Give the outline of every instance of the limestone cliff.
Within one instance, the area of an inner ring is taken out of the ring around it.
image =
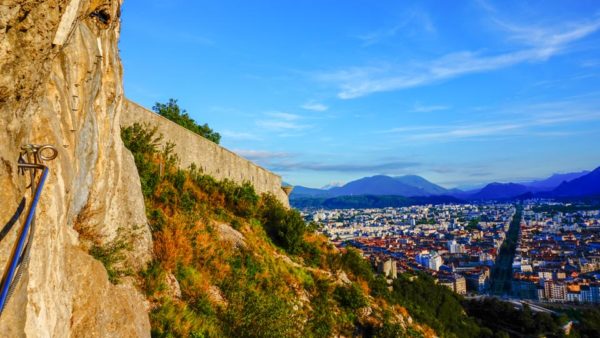
[[[128,256],[128,265],[140,267],[151,258],[151,237],[146,218],[139,180],[131,155],[121,144],[119,119],[123,101],[122,70],[117,47],[119,32],[120,0],[5,0],[0,5],[0,198],[3,203],[0,213],[0,225],[4,224],[14,212],[22,196],[28,196],[25,177],[18,174],[16,163],[21,145],[28,143],[53,144],[59,149],[59,157],[50,163],[51,172],[38,209],[36,233],[29,266],[0,320],[0,332],[6,337],[92,337],[149,336],[150,328],[143,297],[128,280],[116,286],[109,283],[103,265],[88,254],[79,232],[91,234],[101,243],[111,242],[121,228],[136,233],[133,249]],[[0,264],[4,265],[15,236],[14,232],[0,244]]]

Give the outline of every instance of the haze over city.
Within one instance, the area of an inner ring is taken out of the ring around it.
[[[422,2],[414,3],[387,1],[316,2],[278,1],[229,2],[125,1],[120,47],[124,68],[124,85],[129,98],[148,107],[175,97],[197,122],[206,123],[221,133],[223,145],[277,173],[290,184],[316,187],[377,174],[397,175],[418,174],[447,188],[469,186],[495,181],[520,181],[547,177],[554,173],[592,170],[600,165],[600,110],[600,50],[600,5],[595,1],[538,1],[526,3],[519,1]]]

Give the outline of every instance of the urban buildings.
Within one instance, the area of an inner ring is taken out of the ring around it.
[[[422,271],[434,277],[438,282],[461,294],[470,293],[484,294],[489,291],[491,272],[516,209],[514,205],[501,203],[474,204],[427,205],[396,208],[368,209],[303,210],[306,218],[321,223],[320,231],[326,235],[338,246],[352,245],[361,249],[371,260],[379,273],[389,278],[395,278],[397,274],[406,271]],[[523,217],[513,264],[512,297],[542,301],[556,302],[600,303],[600,210],[579,210],[572,206],[544,201],[528,201],[524,203]]]

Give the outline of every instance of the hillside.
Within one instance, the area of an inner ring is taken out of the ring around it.
[[[446,288],[437,286],[426,276],[419,276],[416,282],[409,282],[407,274],[395,281],[391,292],[382,278],[375,275],[369,263],[354,249],[339,251],[322,236],[314,233],[314,224],[307,227],[297,211],[286,208],[270,194],[257,195],[251,185],[237,185],[230,181],[217,181],[193,168],[182,170],[177,168],[177,159],[169,148],[161,150],[157,146],[155,131],[138,125],[123,130],[124,143],[133,152],[140,176],[153,238],[155,258],[138,276],[151,305],[152,335],[156,337],[186,336],[201,337],[320,337],[361,335],[382,337],[415,336],[431,337],[437,334],[446,337],[475,337],[482,329],[464,313],[458,297]],[[112,268],[107,267],[118,275],[127,272]],[[419,296],[409,291],[412,287]]]

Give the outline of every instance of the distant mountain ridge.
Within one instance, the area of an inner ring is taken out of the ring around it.
[[[512,183],[499,183],[495,182],[489,184],[477,192],[467,197],[470,199],[479,200],[506,199],[513,198],[531,191],[531,189],[526,186],[520,184]]]
[[[480,189],[468,191],[462,191],[458,189],[447,189],[431,182],[420,176],[415,175],[395,176],[377,175],[356,180],[338,187],[332,187],[328,189],[319,189],[296,186],[289,199],[293,200],[303,198],[318,198],[325,199],[346,196],[387,196],[420,197],[449,196],[463,200],[504,200],[529,197],[542,197],[546,198],[563,197],[600,196],[600,167],[592,171],[584,171],[571,173],[555,174],[545,179],[536,180],[518,183],[500,183],[496,182],[488,184]]]
[[[385,195],[391,195],[411,197],[416,196],[429,196],[442,195],[448,193],[448,190],[421,177],[416,175],[410,175],[394,177],[382,175],[367,177],[356,180],[339,187],[333,187],[329,189],[319,189],[300,186],[295,187],[290,197],[292,199],[306,197],[331,197],[361,195],[372,195],[376,196]]]
[[[564,182],[568,182],[588,174],[591,172],[586,170],[587,171],[575,172],[573,173],[555,174],[545,179],[541,180],[536,180],[528,182],[521,182],[522,185],[533,188],[543,190],[551,190],[557,187]]]
[[[593,171],[587,174],[573,180],[560,184],[557,188],[552,191],[553,195],[559,197],[569,197],[573,196],[577,197],[582,196],[600,196],[600,166]]]

